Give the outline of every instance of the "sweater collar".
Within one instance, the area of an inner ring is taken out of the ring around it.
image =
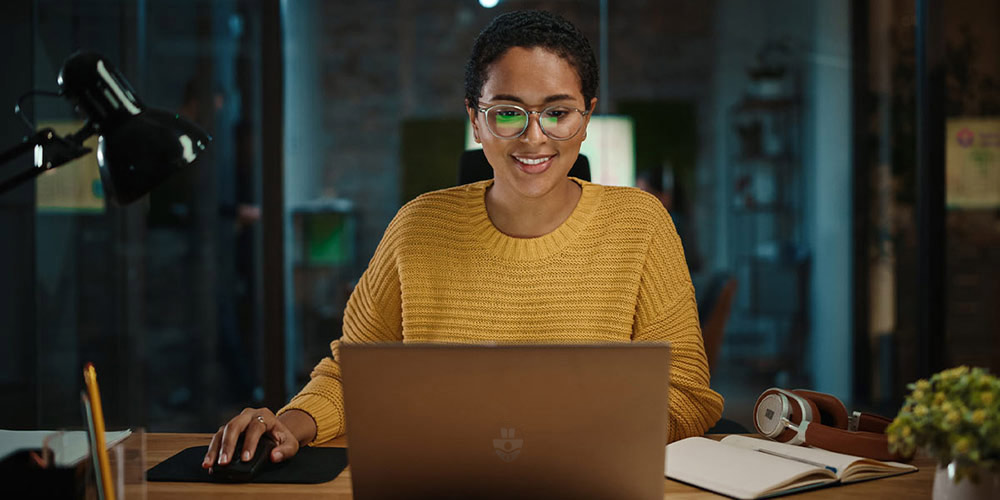
[[[603,191],[603,186],[571,177],[570,179],[579,184],[582,189],[581,197],[571,215],[555,230],[542,236],[533,238],[518,238],[507,235],[498,230],[489,218],[485,202],[486,190],[494,183],[492,179],[472,184],[468,188],[475,202],[470,226],[474,237],[489,253],[504,260],[521,261],[528,261],[544,259],[558,252],[577,238],[587,225],[599,204]]]

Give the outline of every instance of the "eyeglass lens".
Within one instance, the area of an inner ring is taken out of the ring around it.
[[[572,108],[559,106],[544,109],[539,115],[539,123],[543,131],[550,137],[557,139],[567,139],[576,134],[582,124],[583,118],[580,112]],[[505,138],[513,138],[518,136],[527,128],[528,120],[528,113],[516,107],[499,105],[491,108],[487,111],[487,122],[495,135]]]

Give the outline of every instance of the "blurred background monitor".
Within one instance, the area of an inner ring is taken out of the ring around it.
[[[349,200],[336,199],[332,200],[322,200],[309,204],[304,204],[295,208],[293,218],[297,256],[300,264],[314,266],[343,266],[353,264],[355,253],[355,239],[356,223],[353,204]]]

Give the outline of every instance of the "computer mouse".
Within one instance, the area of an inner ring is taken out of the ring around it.
[[[270,455],[277,443],[273,438],[266,434],[262,435],[259,440],[253,456],[249,461],[243,461],[241,456],[244,444],[245,434],[241,434],[235,446],[233,459],[226,465],[215,464],[210,471],[214,481],[225,482],[249,482],[265,469],[270,462]]]

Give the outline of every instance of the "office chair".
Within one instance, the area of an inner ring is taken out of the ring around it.
[[[460,185],[493,178],[493,171],[482,149],[465,150],[460,157],[458,183]],[[589,161],[585,155],[579,154],[576,161],[567,176],[575,177],[589,182],[591,179]]]
[[[702,318],[702,330],[704,345],[710,371],[714,371],[722,345],[726,323],[730,315],[732,304],[739,282],[733,277],[727,277],[722,280],[720,289],[713,294],[711,307],[707,315]]]

